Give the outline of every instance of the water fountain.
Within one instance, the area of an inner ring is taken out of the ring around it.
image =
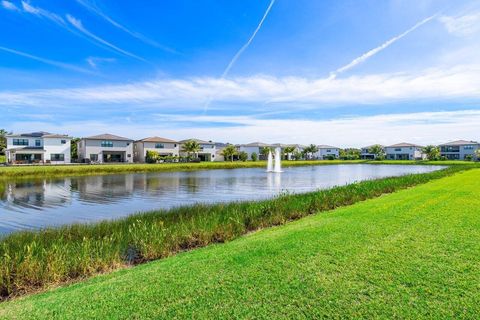
[[[280,173],[282,172],[281,167],[281,148],[276,148],[275,151],[275,155],[274,159],[271,151],[269,151],[268,157],[267,168],[267,172],[271,172]],[[272,161],[274,160],[275,162]]]
[[[273,158],[272,153],[270,150],[268,154],[267,168],[267,172],[273,172]]]

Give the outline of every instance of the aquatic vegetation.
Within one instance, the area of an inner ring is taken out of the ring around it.
[[[29,231],[14,233],[0,240],[0,294],[2,299],[46,288],[50,286],[77,280],[96,274],[169,256],[178,252],[234,239],[246,233],[271,226],[279,225],[309,215],[347,205],[447,176],[477,166],[453,166],[445,169],[429,173],[366,181],[304,194],[285,194],[270,200],[209,205],[199,205],[136,214],[120,220],[83,225],[74,225],[37,231]]]

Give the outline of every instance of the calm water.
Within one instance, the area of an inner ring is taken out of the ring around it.
[[[168,208],[200,202],[223,202],[241,200],[264,199],[286,191],[298,193],[364,180],[390,176],[398,176],[411,173],[423,173],[438,170],[442,168],[437,166],[367,165],[348,165],[309,166],[285,168],[282,174],[266,173],[264,169],[253,168],[249,169],[213,170],[184,172],[124,174],[116,175],[65,178],[3,183],[0,187],[0,233],[7,233],[18,230],[65,224],[76,222],[86,222],[123,217],[136,212],[162,208]]]

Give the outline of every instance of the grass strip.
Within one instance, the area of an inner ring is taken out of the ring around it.
[[[0,179],[47,177],[77,176],[86,175],[114,174],[127,173],[156,172],[186,171],[218,169],[255,168],[261,168],[266,167],[266,161],[246,162],[212,162],[190,163],[173,163],[151,164],[117,164],[95,165],[40,165],[22,166],[0,167]],[[322,165],[349,164],[358,164],[362,163],[375,164],[415,165],[419,164],[438,165],[458,165],[475,164],[474,162],[456,161],[395,161],[389,160],[379,161],[357,160],[315,160],[313,161],[283,161],[282,165],[286,167],[297,166]]]
[[[136,214],[123,219],[92,224],[74,225],[37,231],[29,231],[14,233],[0,240],[0,297],[4,299],[44,289],[48,287],[81,279],[100,273],[108,272],[120,268],[166,257],[178,252],[234,239],[251,231],[282,224],[312,214],[344,206],[447,176],[477,166],[454,166],[435,172],[367,181],[304,194],[283,195],[273,199],[255,202],[238,202],[227,204],[199,205]]]

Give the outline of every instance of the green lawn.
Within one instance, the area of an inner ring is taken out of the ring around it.
[[[307,217],[296,222],[250,234],[234,241],[184,253],[165,259],[91,279],[85,282],[0,304],[0,318],[35,319],[70,318],[114,319],[151,318],[317,318],[324,317],[347,318],[425,318],[434,319],[457,318],[476,318],[480,312],[480,210],[480,169],[475,169],[422,185],[332,211]]]
[[[104,174],[143,172],[182,171],[214,169],[232,169],[237,168],[266,167],[266,161],[230,162],[178,163],[150,164],[121,164],[99,165],[40,165],[24,166],[0,167],[0,179],[42,177],[65,176],[93,175]],[[407,160],[403,161],[388,160],[382,161],[352,160],[315,160],[313,161],[283,161],[282,165],[286,167],[291,166],[320,165],[347,164],[369,163],[372,164],[422,164],[445,165],[470,164],[475,164],[475,162],[457,161],[411,161]]]

